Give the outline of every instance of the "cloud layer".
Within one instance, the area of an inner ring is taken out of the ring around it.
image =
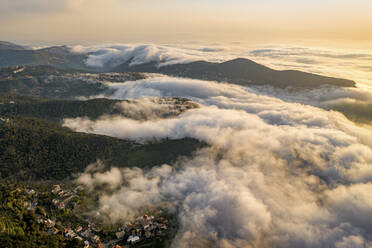
[[[214,62],[219,62],[240,57],[248,58],[278,70],[292,69],[354,80],[358,83],[365,84],[369,84],[372,88],[372,51],[368,50],[337,49],[297,46],[289,46],[277,45],[265,46],[253,49],[243,44],[210,44],[206,45],[200,44],[176,45],[134,44],[114,44],[112,45],[82,46],[72,46],[71,51],[79,53],[89,53],[89,57],[86,61],[87,65],[95,67],[114,67],[122,63],[129,61],[131,65],[135,65],[153,62],[158,64],[158,66],[164,66],[169,64],[188,63],[193,61],[202,60]]]
[[[249,51],[249,55],[251,58],[274,68],[283,69],[296,69],[321,74],[351,79],[359,83],[372,85],[372,69],[371,65],[372,59],[372,53],[370,50],[336,49],[311,47],[291,46],[282,46],[269,46],[262,48]]]
[[[372,91],[368,89],[359,87],[355,88],[347,88],[327,86],[313,89],[298,89],[294,91],[266,86],[258,86],[253,88],[257,93],[280,98],[285,101],[294,102],[310,105],[323,108],[327,110],[336,110],[346,115],[350,119],[357,122],[372,125]]]
[[[90,187],[110,182],[112,193],[100,196],[100,211],[108,216],[113,221],[131,219],[143,208],[160,207],[177,214],[180,226],[172,247],[372,247],[372,227],[368,216],[372,216],[372,203],[370,195],[372,188],[372,134],[370,130],[358,127],[340,114],[301,104],[288,102],[272,97],[259,94],[255,90],[232,85],[194,80],[161,77],[112,85],[115,98],[132,98],[170,96],[182,96],[191,98],[202,106],[172,118],[140,121],[119,117],[104,117],[96,121],[78,118],[65,120],[63,124],[78,131],[91,132],[142,141],[165,138],[173,139],[191,137],[207,142],[210,146],[197,152],[194,157],[171,165],[160,165],[149,170],[113,168],[106,172],[86,171],[78,181]]]
[[[223,52],[222,48],[187,48],[169,46],[153,45],[141,45],[119,44],[114,45],[88,46],[77,46],[71,47],[71,51],[77,53],[89,53],[86,63],[88,66],[95,67],[105,67],[112,68],[128,61],[130,65],[136,65],[154,62],[159,66],[163,66],[172,64],[189,63],[194,61],[206,59],[211,60],[221,60],[217,58],[215,52]]]

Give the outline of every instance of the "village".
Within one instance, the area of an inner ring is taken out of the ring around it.
[[[75,223],[72,225],[63,224],[63,220],[48,215],[39,204],[38,199],[38,192],[33,189],[27,189],[27,201],[24,201],[24,207],[28,210],[34,212],[37,219],[37,222],[45,226],[45,232],[49,235],[62,235],[68,239],[77,239],[83,242],[85,248],[119,248],[124,247],[129,248],[136,247],[140,247],[149,243],[160,241],[166,238],[169,234],[169,224],[167,219],[163,217],[144,214],[138,217],[133,221],[120,225],[115,229],[109,231],[105,230],[89,218],[85,219],[80,223]],[[55,211],[72,211],[79,203],[80,193],[84,187],[78,186],[71,190],[65,190],[59,185],[53,185],[50,191],[52,196],[51,202]]]

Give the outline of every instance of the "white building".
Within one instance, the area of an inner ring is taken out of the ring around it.
[[[138,242],[140,238],[138,236],[133,235],[129,236],[129,237],[127,241],[128,242],[134,243]]]

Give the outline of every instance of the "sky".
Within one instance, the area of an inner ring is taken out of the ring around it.
[[[54,43],[83,44],[106,42],[152,42],[156,43],[177,42],[244,42],[252,44],[271,43],[300,43],[323,44],[327,45],[340,44],[344,47],[362,48],[368,46],[372,43],[372,2],[367,0],[315,0],[309,1],[297,0],[196,0],[49,0],[0,0],[0,39],[28,43],[38,43],[45,42]]]

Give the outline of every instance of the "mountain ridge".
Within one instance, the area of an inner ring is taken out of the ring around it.
[[[331,77],[295,70],[275,70],[245,58],[238,58],[226,61],[221,63],[202,61],[197,61],[185,64],[179,64],[169,65],[161,67],[157,67],[155,62],[139,65],[130,66],[130,61],[125,62],[114,69],[115,72],[143,72],[160,73],[172,76],[194,78],[194,79],[209,80],[232,83],[245,86],[254,85],[269,85],[279,87],[299,87],[304,88],[315,87],[319,87],[323,85],[331,85],[343,87],[355,87],[355,82],[351,80]]]
[[[0,41],[0,50],[27,50],[27,48],[23,46],[15,44],[15,43],[4,41]]]
[[[135,72],[158,73],[178,77],[186,77],[195,79],[208,80],[231,83],[245,86],[256,85],[269,85],[283,88],[287,87],[300,88],[304,88],[319,87],[323,85],[330,85],[342,87],[355,87],[356,83],[350,80],[319,75],[312,73],[295,70],[275,70],[246,58],[238,58],[218,63],[201,60],[187,63],[159,66],[159,62],[152,62],[134,65],[131,64],[133,58],[115,67],[104,67],[102,68],[90,67],[85,63],[90,53],[82,54],[73,53],[67,46],[55,46],[34,50],[21,49],[20,46],[6,42],[0,42],[0,67],[5,67],[21,65],[46,65],[61,69],[78,70],[89,72]],[[1,49],[1,43],[6,49]]]

